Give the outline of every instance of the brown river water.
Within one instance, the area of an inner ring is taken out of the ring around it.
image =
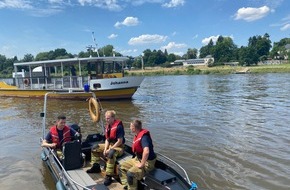
[[[186,169],[191,180],[197,183],[199,189],[213,189],[217,190],[232,189],[257,189],[282,190],[290,189],[290,104],[290,74],[247,74],[243,75],[208,75],[186,76],[162,76],[146,77],[141,87],[133,97],[133,100],[119,101],[101,101],[104,110],[113,109],[117,110],[117,117],[122,120],[126,128],[126,135],[130,140],[129,124],[131,120],[137,118],[142,120],[145,127],[151,131],[155,145],[155,150],[173,159]],[[43,99],[0,98],[0,146],[0,189],[55,189],[55,185],[48,171],[40,158],[41,149],[39,145],[39,140],[42,135],[41,125],[42,121],[39,115],[43,108]],[[65,113],[69,123],[79,123],[84,134],[90,133],[100,130],[91,121],[88,110],[88,102],[82,101],[68,101],[50,100],[48,107],[48,120],[50,125],[54,124],[55,117],[61,113]]]

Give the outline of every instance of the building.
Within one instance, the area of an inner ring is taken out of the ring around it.
[[[173,63],[176,64],[180,64],[182,61],[183,65],[184,66],[190,66],[190,65],[194,66],[203,65],[207,65],[211,63],[211,64],[214,63],[214,58],[210,55],[209,55],[204,58],[195,59],[181,60],[177,60]]]

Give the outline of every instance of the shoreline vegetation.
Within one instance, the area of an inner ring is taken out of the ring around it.
[[[206,74],[235,74],[256,73],[290,73],[290,61],[286,64],[265,65],[249,66],[245,67],[241,66],[217,66],[213,67],[201,66],[194,66],[182,67],[184,66],[167,68],[159,67],[147,67],[143,70],[141,69],[131,70],[125,71],[125,75],[132,76],[144,75],[146,76],[167,75],[185,75]]]

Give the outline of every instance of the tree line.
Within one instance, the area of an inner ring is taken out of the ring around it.
[[[157,66],[169,67],[174,60],[203,58],[211,54],[215,61],[208,66],[215,66],[224,64],[226,62],[237,62],[241,65],[247,65],[245,66],[255,65],[260,61],[264,61],[268,59],[276,59],[280,60],[289,59],[290,55],[290,38],[284,38],[277,42],[272,43],[269,36],[266,32],[263,36],[257,35],[249,38],[247,46],[238,47],[230,37],[219,36],[215,44],[212,39],[207,45],[201,47],[199,51],[195,48],[188,48],[187,52],[182,56],[171,53],[169,55],[166,49],[164,51],[158,50],[153,50],[148,49],[144,50],[142,55],[143,59],[144,67],[152,66],[151,67]],[[78,57],[83,58],[91,56],[114,56],[122,56],[122,54],[114,51],[114,47],[111,45],[107,45],[98,49],[98,52],[94,51],[93,48],[88,48],[87,51],[82,51],[75,55],[68,53],[64,48],[60,48],[46,52],[40,52],[35,57],[31,54],[24,55],[23,59],[18,60],[17,56],[10,58],[6,58],[5,55],[0,55],[0,75],[5,77],[11,77],[12,73],[14,70],[13,63],[18,62],[23,62],[38,61],[60,59]],[[137,57],[128,57],[130,58],[127,64],[128,67],[142,68],[142,63],[141,56]]]

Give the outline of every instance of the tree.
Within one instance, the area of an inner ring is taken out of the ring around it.
[[[0,71],[4,70],[5,67],[6,57],[5,55],[1,55],[0,53]]]
[[[23,60],[22,58],[21,62],[30,62],[34,60],[34,56],[31,54],[25,54]]]
[[[143,51],[143,56],[144,66],[149,66],[148,61],[149,63],[149,57],[151,56],[152,52],[150,49],[147,49]]]
[[[241,65],[245,65],[248,66],[252,65],[257,64],[257,63],[259,60],[259,55],[258,55],[253,47],[244,47],[242,46],[239,50],[239,61]]]
[[[159,49],[156,53],[156,60],[153,62],[157,65],[160,65],[166,62],[167,60],[167,58],[165,54],[160,50]]]
[[[176,59],[176,55],[172,53],[168,55],[167,59],[168,63],[169,61],[170,63],[175,61]]]
[[[35,58],[35,61],[40,61],[49,60],[48,52],[41,52],[37,54]]]
[[[197,58],[197,54],[198,50],[195,48],[188,48],[186,55],[186,58],[189,59],[196,59]]]
[[[115,51],[113,46],[111,45],[107,45],[103,47],[98,50],[101,57],[104,56],[113,56],[114,53],[115,55],[116,56],[122,56],[122,54],[118,52]],[[95,51],[93,56],[97,56]]]
[[[236,51],[237,47],[234,43],[232,39],[233,38],[228,37],[224,37],[220,36],[217,41],[214,51],[213,55],[216,62],[219,63],[230,62],[228,61],[234,60],[236,59],[234,55],[235,51]]]
[[[289,54],[290,50],[287,51],[286,46],[288,44],[290,44],[290,38],[284,38],[282,39],[278,42],[274,42],[274,44],[272,50],[270,52],[270,57],[274,59],[278,59],[282,58],[282,59],[286,58],[287,54],[288,55],[288,60],[289,59],[289,55],[288,54]]]
[[[265,55],[268,56],[269,54],[269,52],[272,46],[271,44],[271,40],[269,38],[270,36],[266,33],[265,32],[264,36],[259,36],[261,35],[251,37],[249,38],[248,47],[254,48],[252,49],[257,53],[259,57],[261,57]]]
[[[201,47],[200,52],[200,56],[198,57],[203,58],[204,58],[209,55],[212,55],[213,51],[214,44],[212,40],[212,38],[209,43],[208,44],[208,45]]]

